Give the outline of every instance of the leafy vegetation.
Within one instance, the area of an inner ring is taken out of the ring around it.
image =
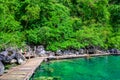
[[[17,47],[22,47],[26,45],[44,45],[47,50],[50,50],[55,51],[59,49],[60,49],[75,48],[73,49],[83,48],[90,45],[97,46],[107,49],[110,48],[116,48],[120,49],[120,13],[120,1],[118,0],[6,0],[0,0],[0,49],[12,46]]]

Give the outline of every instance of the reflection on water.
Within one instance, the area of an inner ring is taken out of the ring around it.
[[[58,78],[52,80],[56,80],[120,80],[120,56],[105,56],[103,57],[93,57],[88,59],[84,58],[71,59],[67,60],[53,61],[50,62],[49,65],[45,63],[42,64],[38,70],[36,70],[35,75],[34,73],[33,79],[36,79],[44,76],[45,77],[56,77]],[[53,79],[49,79],[51,80]]]

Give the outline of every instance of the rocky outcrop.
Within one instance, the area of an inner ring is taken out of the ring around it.
[[[41,45],[42,46],[38,46],[35,51],[36,55],[41,56],[46,56],[46,52],[43,46]]]
[[[0,55],[0,74],[1,76],[4,72],[4,64],[16,62],[16,60],[18,64],[22,64],[25,60],[25,58],[20,51],[17,51],[13,49],[6,49],[6,50],[1,52]]]
[[[0,74],[1,76],[4,72],[4,66],[2,62],[0,60]]]

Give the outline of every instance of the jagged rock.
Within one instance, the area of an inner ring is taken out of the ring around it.
[[[7,51],[2,51],[0,54],[3,54],[1,55],[7,56],[8,55],[8,51],[6,50]]]
[[[24,61],[24,60],[20,58],[20,59],[17,60],[18,64],[22,64]]]
[[[70,55],[75,54],[75,51],[74,50],[70,50],[70,54],[69,52]]]
[[[75,51],[75,54],[78,55],[79,55],[79,51]]]
[[[63,53],[64,55],[68,55],[69,53],[69,51],[68,50],[64,50]]]
[[[51,52],[50,55],[55,56],[55,53],[53,52]]]
[[[12,59],[10,63],[16,63],[18,61],[16,59]]]
[[[22,64],[26,59],[25,58],[22,54],[23,53],[17,52],[12,52],[14,53],[10,56],[12,59],[16,59],[18,64]]]
[[[62,55],[62,51],[61,50],[57,50],[55,54],[57,56],[61,56]]]
[[[119,55],[120,54],[120,50],[118,50]]]
[[[37,55],[42,56],[46,56],[45,52],[46,54],[46,51],[45,51],[43,46],[38,46],[38,47],[35,52]]]
[[[52,56],[50,55],[55,56],[55,53],[51,51],[46,51],[46,55],[48,56]]]
[[[13,59],[16,59],[19,64],[21,64],[24,60],[25,62],[25,58],[20,51],[17,51],[11,48],[7,48],[9,49],[5,49],[7,50],[0,53],[0,60],[5,63],[11,63],[12,58]]]
[[[51,51],[46,51],[46,55],[48,56],[51,55]]]
[[[119,50],[115,49],[111,49],[110,48],[109,53],[112,53],[114,54],[117,53],[115,54],[119,53]]]
[[[15,58],[16,58],[18,63],[21,64],[25,61],[25,57],[20,53],[16,53]]]
[[[5,60],[5,56],[2,54],[0,54],[0,61],[4,61]]]
[[[1,76],[4,72],[4,68],[5,69],[3,64],[0,60],[0,74]]]
[[[79,53],[82,54],[84,54],[84,50],[83,49],[79,49]]]
[[[9,63],[11,60],[12,59],[8,56],[6,56],[2,54],[0,54],[0,61],[4,62],[5,63]]]
[[[75,50],[71,49],[73,50],[70,50],[71,54],[75,54]]]
[[[35,53],[31,47],[29,46],[28,45],[25,51],[25,52],[26,57],[30,57],[28,58],[33,57],[35,56],[34,52]]]
[[[88,54],[95,54],[96,52],[96,50],[94,46],[90,46],[88,47],[87,48]]]

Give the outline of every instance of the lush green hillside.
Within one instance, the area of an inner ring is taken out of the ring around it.
[[[120,1],[118,0],[0,0],[0,48],[10,47],[8,46],[22,47],[26,45],[26,44],[33,45],[43,45],[45,46],[47,50],[50,50],[54,51],[58,49],[76,48],[83,48],[90,45],[99,46],[106,49],[109,48],[120,48]]]

